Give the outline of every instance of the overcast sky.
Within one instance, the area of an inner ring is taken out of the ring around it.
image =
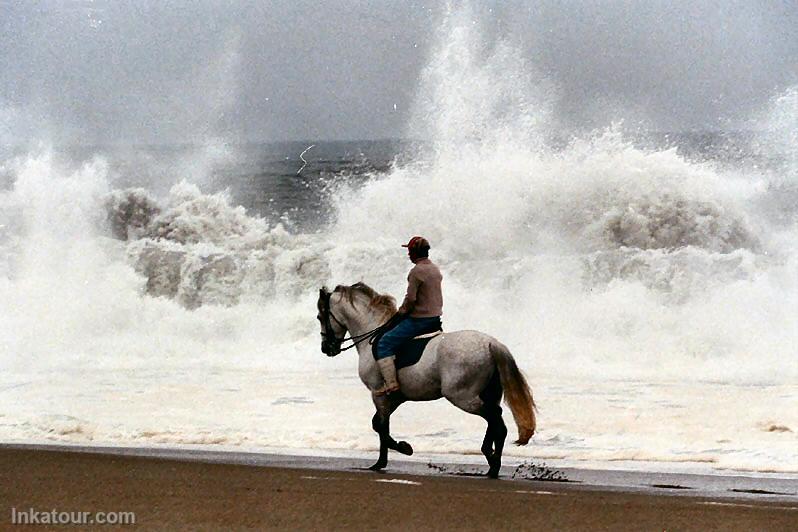
[[[417,90],[420,73],[443,39],[440,29],[445,9],[439,2],[403,1],[151,1],[0,1],[0,142],[49,141],[53,142],[118,143],[198,142],[215,136],[231,140],[367,139],[405,136]],[[648,127],[664,130],[736,128],[781,90],[798,83],[798,1],[594,1],[532,0],[521,2],[474,2],[473,22],[486,49],[501,39],[512,44],[554,93],[555,112],[563,124],[587,128],[619,119],[645,122]]]

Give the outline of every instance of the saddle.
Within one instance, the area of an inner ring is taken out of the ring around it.
[[[439,320],[433,327],[406,341],[398,348],[398,352],[394,353],[395,357],[394,362],[397,370],[416,364],[420,359],[426,347],[430,340],[442,333],[442,324]],[[389,327],[375,336],[372,342],[372,354],[376,360],[376,347],[381,337],[391,329]]]

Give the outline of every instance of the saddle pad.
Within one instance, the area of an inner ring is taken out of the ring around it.
[[[406,367],[414,365],[419,361],[428,342],[433,338],[442,333],[442,324],[439,322],[433,329],[419,335],[405,342],[399,347],[398,351],[395,355],[395,365],[397,370]],[[372,353],[376,360],[376,346],[382,336],[388,329],[377,334],[371,341],[372,345]]]
[[[414,338],[406,342],[399,348],[399,352],[395,358],[395,365],[397,370],[416,364],[420,359],[429,341],[437,335],[427,336],[419,338]]]

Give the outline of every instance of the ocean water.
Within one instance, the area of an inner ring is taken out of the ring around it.
[[[637,463],[652,469],[695,464],[717,471],[798,472],[798,87],[777,93],[746,133],[654,133],[615,123],[590,132],[562,132],[549,104],[554,91],[508,42],[485,49],[477,28],[451,16],[419,82],[414,114],[407,128],[407,141],[234,144],[218,139],[187,146],[16,147],[3,149],[0,200],[0,440],[146,445],[203,445],[369,453],[377,449],[370,396],[357,378],[355,357],[347,352],[332,360],[321,354],[315,304],[319,286],[363,282],[401,299],[409,263],[400,244],[416,233],[425,235],[444,274],[445,329],[480,329],[506,342],[531,382],[539,408],[539,431],[529,446],[506,448],[510,456],[594,464]],[[391,429],[423,453],[478,454],[485,423],[440,402],[402,406]]]

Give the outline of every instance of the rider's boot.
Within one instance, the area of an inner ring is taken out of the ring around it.
[[[386,384],[381,388],[374,391],[374,395],[380,396],[399,391],[400,387],[397,381],[396,370],[394,360],[395,356],[389,356],[377,360],[377,365]]]

